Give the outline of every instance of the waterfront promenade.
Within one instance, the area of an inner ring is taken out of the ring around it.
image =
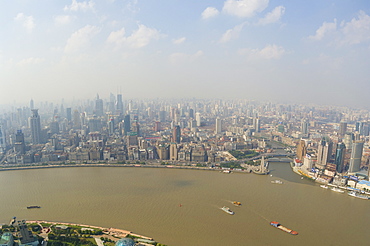
[[[42,220],[27,220],[26,223],[33,224],[35,223],[40,225],[43,224],[48,224],[56,226],[57,225],[72,226],[76,226],[84,228],[88,228],[101,230],[105,235],[109,236],[113,239],[118,240],[119,238],[123,238],[128,236],[128,235],[149,240],[153,240],[153,238],[152,238],[134,233],[133,232],[121,229],[113,228],[107,228],[96,226],[81,224],[70,223],[62,222],[54,222]],[[50,232],[50,230],[47,231]]]

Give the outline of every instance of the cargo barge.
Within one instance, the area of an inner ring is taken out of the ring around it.
[[[39,206],[27,206],[27,209],[40,208],[42,207]]]
[[[287,228],[283,226],[279,223],[275,221],[271,221],[270,224],[271,225],[279,229],[292,235],[298,235],[298,232],[295,231]]]

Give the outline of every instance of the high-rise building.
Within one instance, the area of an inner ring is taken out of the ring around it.
[[[364,123],[362,122],[356,122],[355,127],[355,131],[360,132],[358,133],[362,134],[363,128]]]
[[[126,116],[125,114],[124,121],[124,135],[127,135],[131,130],[130,116],[128,113]]]
[[[24,135],[22,131],[23,130],[17,130],[17,132],[15,136],[15,140],[14,147],[15,152],[17,152],[21,154],[24,154],[26,152],[26,148],[25,144]]]
[[[66,117],[69,122],[72,121],[72,113],[71,108],[66,108]]]
[[[157,121],[154,123],[154,131],[157,132],[161,131],[161,122]]]
[[[301,124],[301,133],[306,135],[307,133],[308,135],[308,124],[309,126],[307,119],[302,119]]]
[[[31,110],[34,109],[34,102],[32,98],[30,101],[30,108]]]
[[[171,143],[170,146],[170,160],[172,160],[173,161],[178,159],[178,151],[177,144],[175,143]]]
[[[174,125],[172,137],[172,141],[178,144],[179,142],[180,144],[181,138],[181,130],[179,125],[176,125],[175,127]]]
[[[339,129],[339,135],[343,137],[346,133],[347,129],[347,122],[340,122]]]
[[[59,122],[57,120],[53,120],[55,121],[50,122],[49,126],[50,130],[50,133],[53,134],[59,134],[60,129],[59,128]]]
[[[196,122],[198,127],[201,126],[201,115],[198,111],[196,114]]]
[[[81,129],[81,119],[79,111],[76,109],[75,111],[74,109],[73,116],[73,127],[76,129]]]
[[[351,155],[348,172],[350,173],[354,173],[360,171],[360,168],[363,150],[364,142],[362,141],[354,141],[352,145],[352,150]]]
[[[2,125],[0,125],[0,152],[3,152],[5,150],[6,146],[6,142],[5,133],[4,129]]]
[[[114,119],[112,118],[110,118],[108,122],[108,130],[109,136],[112,136],[114,133],[115,128],[114,123]]]
[[[253,126],[255,130],[255,132],[259,133],[260,131],[260,119],[256,117],[254,117],[253,120]]]
[[[325,169],[326,165],[329,161],[332,153],[332,143],[329,137],[323,137],[319,144],[318,148],[317,161],[315,165],[317,168],[321,169]]]
[[[297,147],[297,156],[299,160],[303,161],[304,156],[305,157],[307,153],[307,149],[306,142],[305,140],[301,139]]]
[[[99,98],[99,95],[97,95],[97,97],[95,101],[95,114],[98,116],[102,116],[104,115],[103,100]]]
[[[215,130],[215,134],[221,134],[222,130],[222,120],[220,118],[216,118]]]
[[[344,140],[343,141],[346,147],[346,149],[352,149],[352,145],[354,138],[354,134],[350,132],[348,134],[347,132],[344,136]]]
[[[32,115],[29,119],[30,126],[31,130],[32,143],[34,144],[38,144],[42,143],[41,134],[41,128],[40,117],[38,113],[38,109],[33,109],[32,111]]]
[[[100,132],[102,127],[102,124],[100,119],[95,116],[94,117],[89,119],[88,122],[89,133],[90,132]]]
[[[338,173],[342,173],[344,170],[344,160],[346,149],[345,145],[342,141],[341,143],[338,143],[337,146],[335,154],[335,159],[334,163],[336,164],[336,170]]]
[[[194,118],[194,111],[191,107],[189,110],[189,116],[190,118]]]
[[[159,112],[159,121],[161,122],[165,122],[166,120],[166,111],[162,110]]]
[[[33,234],[28,228],[25,220],[21,220],[23,221],[18,221],[17,223],[19,234],[19,241],[20,241],[19,245],[27,245],[34,246],[39,245],[38,239],[37,239],[36,235],[33,235]]]
[[[121,115],[125,113],[124,111],[122,98],[122,94],[117,94],[116,107],[116,113],[119,115]]]

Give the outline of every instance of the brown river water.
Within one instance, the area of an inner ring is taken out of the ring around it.
[[[270,167],[272,176],[234,173],[224,174],[217,171],[185,170],[180,169],[111,167],[85,167],[6,171],[0,172],[0,192],[2,201],[0,208],[0,223],[7,223],[14,215],[19,219],[56,221],[86,224],[105,227],[111,227],[129,230],[135,233],[151,237],[159,242],[172,246],[197,245],[254,245],[370,245],[370,202],[323,189],[311,181],[304,179],[292,172],[288,163],[271,163]],[[269,225],[272,220],[280,222],[284,226],[297,231],[299,235],[293,236]],[[221,206],[229,206],[236,214],[229,215],[221,210]],[[283,184],[272,184],[271,180],[282,179]],[[39,205],[42,209],[26,209],[30,205]],[[235,207],[231,201],[240,201],[243,206]]]

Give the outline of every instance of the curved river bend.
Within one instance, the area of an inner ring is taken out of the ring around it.
[[[86,224],[125,229],[142,235],[149,236],[160,242],[173,246],[198,245],[321,245],[368,245],[370,238],[370,202],[323,189],[308,180],[303,180],[291,171],[288,163],[272,163],[270,166],[273,177],[237,173],[227,174],[211,171],[147,168],[102,167],[43,169],[0,172],[0,187],[2,202],[0,209],[0,222],[7,223],[14,215],[20,219],[56,221]],[[299,232],[299,236],[292,236],[268,225],[271,220],[277,221],[289,228]],[[236,214],[231,216],[219,209],[223,206],[229,206]],[[230,203],[235,200],[242,202],[242,207],[235,207]],[[30,205],[40,205],[42,209],[25,209]],[[270,183],[277,178],[283,181],[282,185]]]

